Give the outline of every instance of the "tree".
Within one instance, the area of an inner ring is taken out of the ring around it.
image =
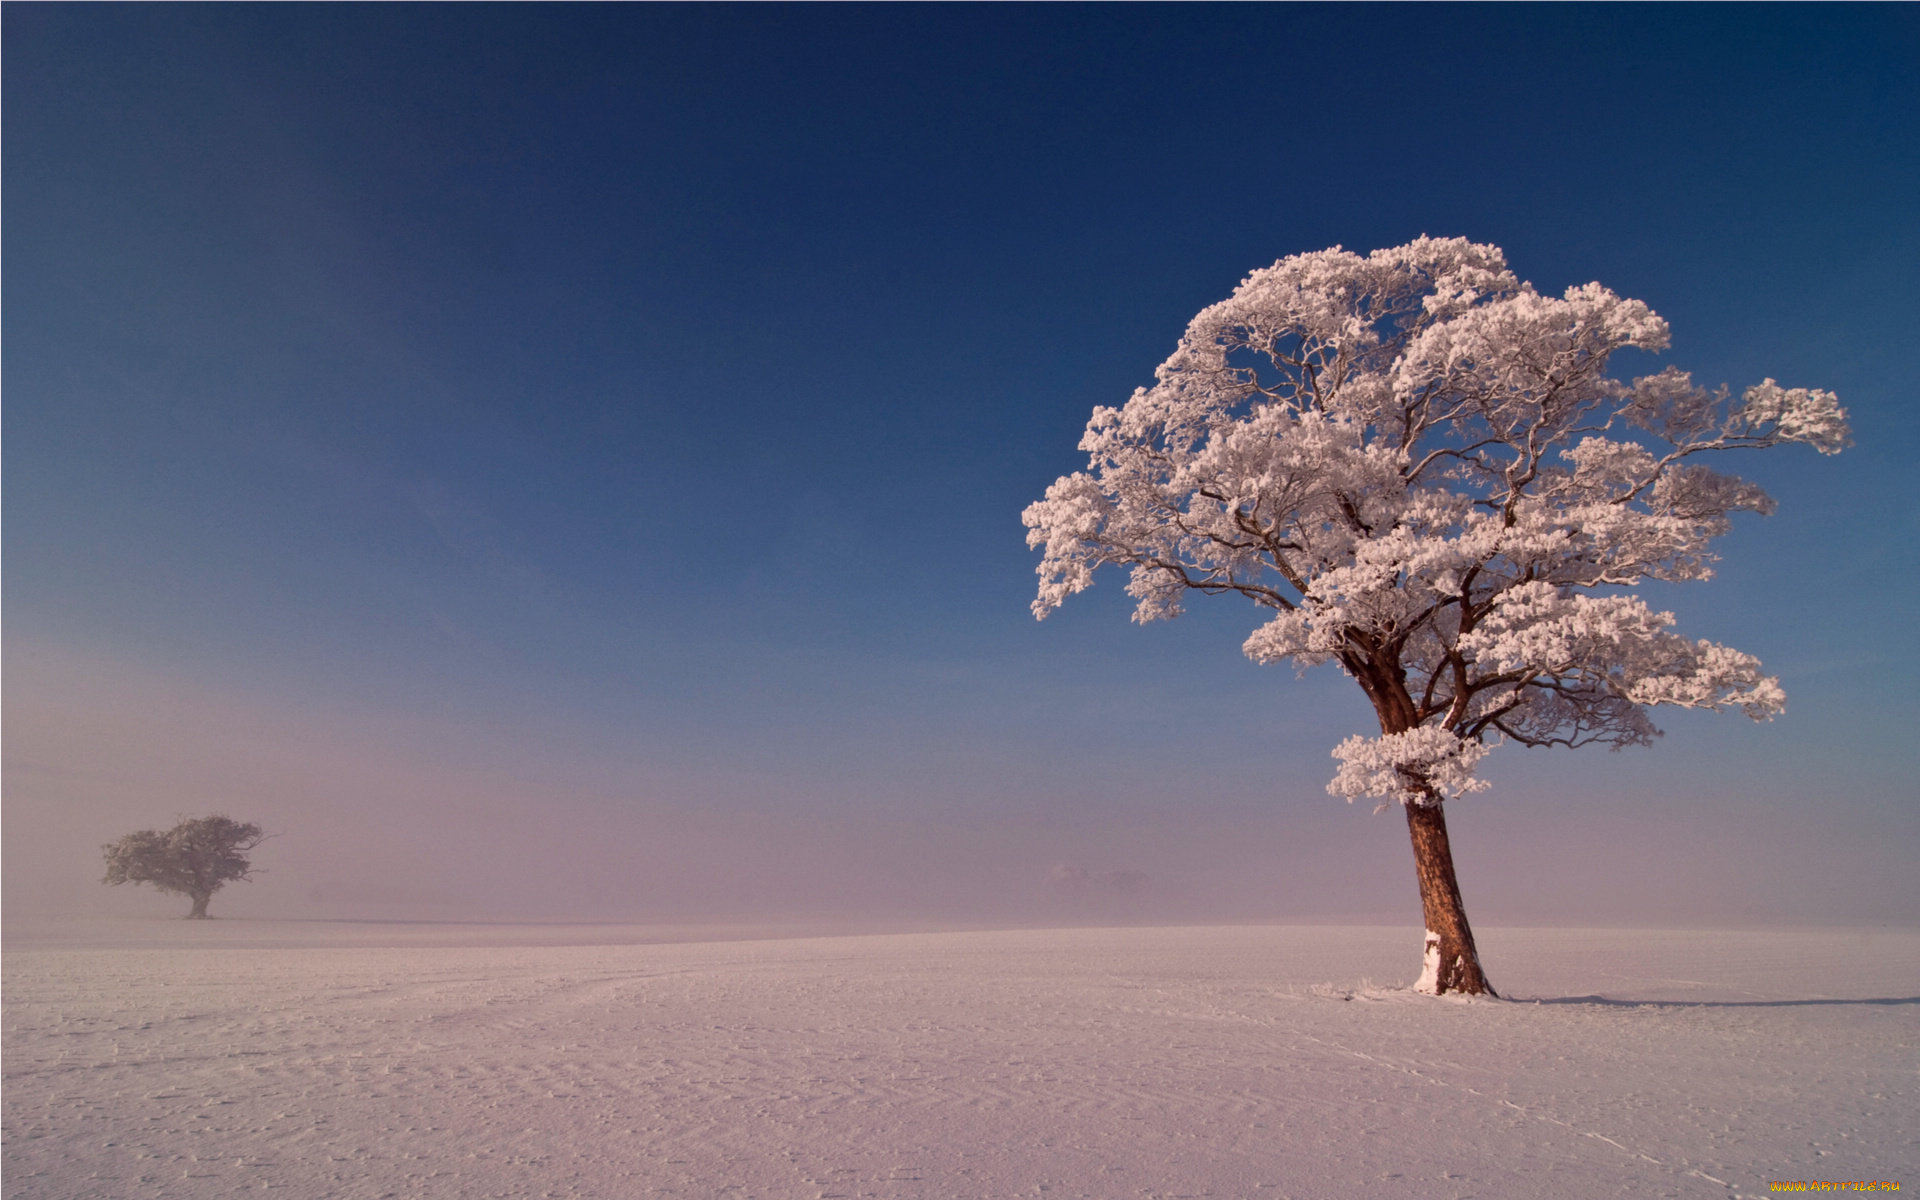
[[[187,895],[193,903],[188,919],[207,919],[207,908],[212,895],[230,881],[250,879],[253,869],[247,855],[267,838],[259,826],[217,814],[183,821],[165,832],[144,829],[103,847],[107,868],[103,884],[148,883],[160,892]]]
[[[1380,734],[1341,742],[1331,794],[1401,802],[1409,822],[1427,929],[1421,992],[1489,993],[1454,873],[1442,802],[1486,787],[1475,768],[1495,744],[1642,746],[1660,734],[1645,711],[1652,705],[1738,710],[1762,720],[1783,710],[1784,693],[1749,654],[1669,632],[1674,618],[1622,590],[1644,581],[1709,578],[1712,541],[1739,511],[1770,513],[1774,503],[1760,488],[1698,462],[1705,453],[1801,441],[1828,455],[1851,443],[1834,394],[1761,382],[1735,398],[1672,368],[1625,383],[1605,373],[1617,349],[1665,350],[1669,327],[1645,304],[1589,283],[1554,299],[1515,279],[1497,246],[1428,238],[1362,256],[1338,248],[1286,258],[1247,277],[1230,298],[1197,314],[1173,353],[1122,408],[1096,407],[1081,443],[1089,468],[1059,479],[1024,514],[1029,546],[1045,548],[1035,615],[1044,618],[1106,565],[1128,566],[1138,623],[1176,616],[1187,593],[1236,593],[1273,614],[1242,647],[1258,663],[1335,664],[1367,694]]]

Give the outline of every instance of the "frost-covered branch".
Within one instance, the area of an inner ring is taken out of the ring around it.
[[[1148,386],[1119,408],[1096,408],[1082,442],[1088,469],[1059,479],[1024,515],[1030,545],[1043,551],[1035,615],[1043,618],[1108,566],[1127,566],[1137,621],[1174,617],[1186,592],[1238,592],[1272,614],[1243,645],[1255,661],[1309,667],[1332,660],[1360,682],[1379,714],[1382,737],[1343,742],[1334,792],[1424,801],[1478,789],[1473,769],[1497,739],[1532,745],[1641,744],[1658,735],[1644,710],[1655,704],[1734,709],[1761,720],[1782,710],[1784,695],[1750,655],[1670,633],[1672,618],[1616,591],[1649,580],[1707,579],[1714,561],[1710,545],[1738,512],[1771,512],[1773,502],[1758,487],[1699,462],[1713,452],[1802,442],[1830,455],[1850,443],[1845,413],[1832,393],[1763,381],[1739,394],[1702,388],[1674,368],[1623,383],[1606,374],[1618,349],[1665,350],[1669,328],[1648,306],[1592,283],[1546,297],[1511,274],[1498,248],[1457,239],[1426,239],[1363,256],[1339,249],[1295,256],[1251,274],[1229,298],[1200,312]]]

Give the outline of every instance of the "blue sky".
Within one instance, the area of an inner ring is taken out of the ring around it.
[[[268,876],[221,903],[270,915],[857,915],[879,919],[1195,919],[1357,914],[1417,920],[1404,828],[1324,795],[1332,744],[1371,720],[1350,682],[1252,666],[1237,651],[1254,613],[1222,598],[1167,626],[1132,627],[1116,578],[1037,625],[1019,510],[1070,469],[1086,414],[1147,380],[1193,313],[1278,256],[1340,244],[1362,251],[1427,233],[1494,242],[1544,291],[1595,279],[1654,306],[1675,328],[1668,360],[1706,380],[1833,388],[1850,409],[1859,445],[1836,461],[1789,449],[1740,463],[1782,506],[1729,536],[1717,581],[1656,594],[1690,632],[1758,653],[1788,688],[1789,713],[1771,725],[1680,715],[1651,751],[1495,755],[1492,792],[1454,806],[1468,910],[1482,921],[1920,919],[1920,813],[1908,685],[1916,667],[1913,346],[1920,182],[1920,22],[1909,7],[1282,7],[10,6],[5,10],[6,903],[134,908],[145,901],[92,885],[100,840],[216,807],[269,824]]]

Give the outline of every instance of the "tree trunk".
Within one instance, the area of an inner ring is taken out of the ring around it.
[[[1404,806],[1410,829],[1425,918],[1426,935],[1423,971],[1415,991],[1437,995],[1451,992],[1497,996],[1482,971],[1456,879],[1442,806],[1437,799],[1429,803],[1409,803]]]
[[[208,919],[207,909],[212,893],[192,894],[192,908],[187,919]]]
[[[1455,875],[1441,796],[1419,773],[1403,773],[1423,799],[1403,802],[1410,830],[1425,919],[1423,972],[1414,990],[1434,996],[1450,992],[1497,996],[1483,973]],[[1421,726],[1421,712],[1406,688],[1405,672],[1374,643],[1352,639],[1353,650],[1340,659],[1370,697],[1384,735],[1402,734]]]

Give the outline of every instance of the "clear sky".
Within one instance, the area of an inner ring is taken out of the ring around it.
[[[1404,822],[1326,796],[1333,744],[1372,720],[1349,680],[1253,666],[1237,650],[1257,613],[1222,597],[1167,625],[1131,626],[1117,577],[1037,624],[1019,511],[1083,458],[1074,448],[1089,412],[1147,381],[1192,314],[1277,257],[1339,244],[1362,251],[1431,233],[1495,243],[1544,292],[1594,280],[1651,304],[1675,329],[1667,360],[1706,381],[1830,387],[1852,412],[1858,446],[1836,460],[1788,447],[1738,464],[1781,502],[1728,537],[1717,580],[1654,594],[1688,632],[1759,654],[1790,696],[1781,720],[1659,714],[1668,737],[1646,751],[1496,752],[1490,792],[1449,806],[1468,911],[1481,923],[1920,920],[1920,741],[1908,690],[1919,666],[1914,352],[1920,319],[1920,17],[1913,6],[135,6],[11,4],[4,9],[5,902],[9,910],[170,911],[185,904],[97,886],[101,841],[219,809],[276,831],[256,857],[271,873],[220,896],[215,915],[1018,920],[1419,916]]]

